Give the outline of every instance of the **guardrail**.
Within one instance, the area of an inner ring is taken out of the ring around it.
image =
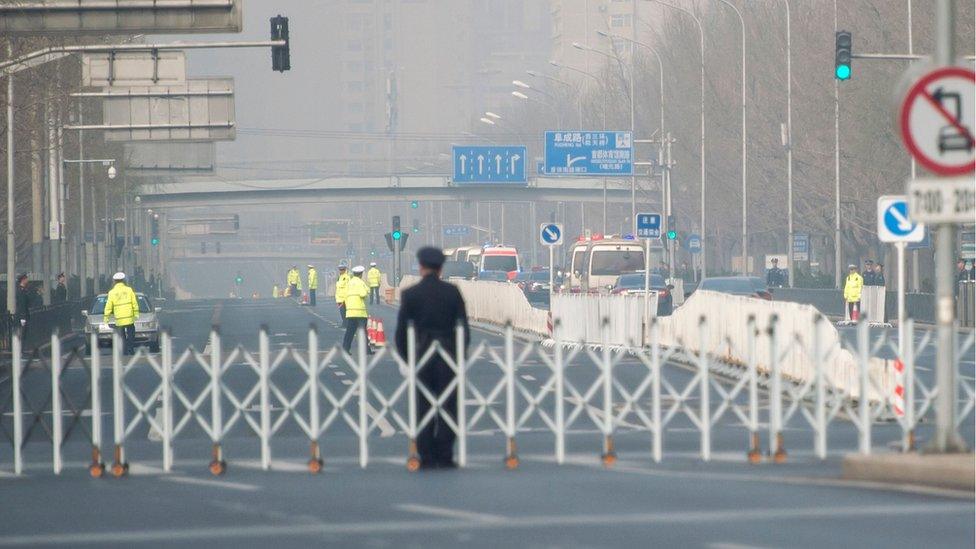
[[[176,353],[169,333],[163,333],[161,354],[151,354],[140,348],[133,357],[123,356],[121,341],[115,335],[111,358],[111,389],[103,396],[103,357],[95,353],[88,363],[77,348],[63,353],[57,333],[51,336],[51,357],[21,358],[19,337],[14,336],[12,376],[0,380],[0,432],[10,440],[13,473],[23,474],[27,444],[50,444],[53,473],[63,471],[65,450],[91,457],[90,473],[97,477],[105,473],[104,448],[111,447],[111,473],[118,477],[127,474],[133,437],[156,433],[163,471],[172,471],[176,449],[200,452],[199,441],[208,442],[211,473],[222,474],[229,460],[257,452],[262,469],[270,469],[276,442],[303,440],[308,444],[308,470],[322,471],[322,442],[352,439],[359,465],[366,468],[377,449],[378,430],[386,429],[401,442],[408,468],[417,468],[416,439],[421,429],[437,420],[457,434],[459,465],[468,464],[468,444],[473,436],[494,435],[507,468],[518,467],[517,438],[551,434],[554,461],[564,463],[567,439],[588,440],[606,466],[616,461],[615,436],[633,432],[649,434],[651,459],[657,463],[665,457],[668,425],[689,424],[699,439],[700,458],[711,459],[713,434],[723,429],[746,435],[741,448],[749,461],[761,462],[760,434],[767,431],[771,459],[786,460],[787,426],[808,430],[817,458],[827,458],[829,431],[857,429],[857,451],[871,453],[872,437],[879,424],[894,425],[905,449],[912,448],[916,426],[931,414],[935,389],[916,373],[916,361],[934,345],[927,337],[893,364],[895,386],[873,376],[871,354],[897,346],[883,334],[873,339],[865,322],[859,325],[856,345],[844,349],[856,358],[853,388],[836,384],[821,333],[824,321],[814,321],[812,345],[784,342],[813,358],[815,374],[805,381],[789,377],[785,350],[779,347],[781,330],[790,331],[774,321],[763,329],[753,318],[742,327],[752,337],[743,364],[729,366],[723,343],[710,336],[710,327],[727,322],[724,310],[718,319],[696,324],[697,348],[666,346],[663,327],[654,321],[649,328],[649,346],[628,349],[552,346],[516,341],[513,326],[506,327],[501,347],[484,342],[465,351],[463,330],[457,329],[457,353],[449,353],[436,344],[418,357],[414,330],[408,329],[408,348],[404,359],[387,348],[368,356],[363,333],[353,354],[320,345],[317,332],[310,328],[306,348],[286,346],[272,350],[267,329],[259,331],[257,351],[240,346],[224,349],[219,332],[211,332],[207,353],[192,348]],[[435,358],[447,366],[455,377],[439,394],[426,385],[423,374]],[[974,408],[972,377],[959,376],[959,422],[969,418]],[[957,357],[972,356],[975,335],[970,334],[958,343]],[[352,370],[352,380],[324,374],[341,365]],[[531,384],[521,373],[531,363],[536,379]],[[729,379],[729,367],[741,369],[739,379]],[[760,369],[761,360],[768,358],[767,373]],[[233,457],[224,452],[229,445],[237,450]],[[767,394],[768,406],[760,401],[760,392]],[[603,323],[605,339],[609,337],[609,323]],[[559,340],[560,322],[553,327]]]
[[[45,345],[49,340],[50,334],[56,331],[65,334],[71,332],[84,321],[81,312],[90,301],[89,299],[79,299],[30,309],[30,319],[25,330],[21,330],[19,322],[10,314],[0,314],[0,351],[10,351],[12,346],[12,338],[15,332],[21,334],[23,348],[33,350]]]

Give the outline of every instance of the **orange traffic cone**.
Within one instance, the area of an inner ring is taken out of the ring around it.
[[[367,322],[367,327],[366,329],[368,341],[372,344],[375,340],[376,328],[376,321],[374,318],[370,317]]]
[[[384,347],[386,344],[386,338],[383,326],[383,322],[382,319],[376,319],[376,325],[375,334],[374,345],[378,347]]]

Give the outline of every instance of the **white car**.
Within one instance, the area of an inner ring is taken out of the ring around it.
[[[151,303],[143,293],[136,293],[140,312],[139,317],[135,324],[135,344],[148,346],[151,352],[159,352],[160,342],[160,329],[157,314],[161,309],[153,307]],[[83,310],[82,314],[86,317],[85,330],[85,347],[88,354],[92,352],[90,335],[95,331],[98,335],[98,343],[99,347],[111,345],[114,322],[105,324],[103,314],[108,294],[101,294],[95,297],[89,310]]]

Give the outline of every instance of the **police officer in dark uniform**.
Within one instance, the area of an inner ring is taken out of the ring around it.
[[[395,337],[396,351],[404,360],[408,359],[408,326],[412,324],[416,333],[415,356],[418,360],[435,341],[451,356],[456,356],[456,330],[459,324],[463,327],[465,347],[470,343],[470,334],[464,301],[457,287],[440,279],[441,269],[445,260],[443,252],[439,248],[426,247],[419,250],[417,254],[422,281],[402,293]],[[456,436],[450,426],[437,415],[418,433],[417,446],[422,469],[454,468],[453,447]],[[417,365],[419,382],[423,384],[435,398],[440,398],[455,376],[454,372],[436,352],[427,363]],[[416,399],[418,423],[428,413],[432,404],[418,389]],[[454,420],[457,416],[457,399],[456,390],[444,401],[443,410]]]

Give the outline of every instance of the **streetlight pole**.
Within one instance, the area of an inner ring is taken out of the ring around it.
[[[701,268],[700,277],[705,278],[707,271],[706,219],[705,202],[706,181],[705,166],[705,105],[704,101],[705,85],[705,58],[704,33],[701,21],[694,13],[687,9],[658,0],[649,0],[664,6],[684,13],[694,20],[698,28],[700,41],[700,85],[701,89],[700,102],[700,178],[701,190],[700,223],[702,245],[700,253]]]
[[[14,216],[14,183],[15,179],[14,156],[14,112],[13,105],[14,97],[13,74],[7,74],[7,109],[6,114],[7,124],[7,248],[6,269],[7,275],[6,298],[7,309],[9,314],[14,314],[16,307],[15,280],[16,246]],[[8,42],[7,50],[8,58],[13,58],[12,43]]]
[[[546,79],[566,86],[570,92],[574,92],[574,86],[570,83],[564,80],[532,70],[527,70],[526,73],[531,76]],[[577,98],[578,124],[579,129],[582,130],[583,126],[582,109],[582,94],[575,91]]]
[[[788,215],[788,232],[787,253],[788,279],[789,285],[793,287],[795,273],[793,257],[794,224],[793,215],[793,179],[792,136],[792,107],[791,36],[790,0],[782,0],[786,10],[787,72],[787,123],[786,127],[787,139],[787,158],[788,166],[787,189]],[[838,208],[836,225],[839,238],[839,207]],[[837,98],[837,82],[835,78],[835,102]],[[835,106],[835,126],[837,123],[837,114]],[[835,28],[836,26],[836,8],[835,10]],[[840,269],[838,264],[834,269]],[[840,161],[838,156],[835,162]],[[839,204],[839,193],[837,199]],[[835,151],[835,155],[840,154]]]
[[[595,75],[587,71],[576,68],[571,66],[560,64],[554,61],[550,61],[550,64],[556,67],[563,68],[588,76],[594,79],[602,89],[603,83],[601,79]],[[603,177],[603,233],[606,234],[607,230],[607,178]],[[573,46],[584,51],[593,51],[611,57],[603,52],[597,50],[593,50],[586,46],[574,42]],[[602,113],[603,123],[603,129],[607,130],[606,115],[606,108],[604,108]],[[582,130],[582,122],[581,127]]]
[[[660,132],[663,137],[664,134],[665,120],[664,121],[665,105],[664,80],[664,69],[663,62],[657,50],[649,45],[640,41],[620,35],[609,33],[602,31],[597,31],[598,35],[602,36],[609,39],[620,39],[628,42],[634,45],[642,47],[653,53],[657,61],[659,69],[659,88]],[[662,209],[670,212],[669,194],[665,188],[665,180],[663,170],[662,171]],[[651,28],[647,23],[635,16],[635,22],[639,22],[649,28]],[[633,82],[635,73],[632,72],[631,82]],[[634,231],[636,235],[636,219],[634,219],[635,225]],[[663,151],[664,146],[662,141],[661,151]],[[637,212],[632,212],[635,218]],[[636,202],[635,201],[632,195],[632,202]]]
[[[748,258],[747,203],[747,141],[746,118],[746,48],[744,19],[739,9],[727,0],[718,0],[733,10],[739,19],[741,40],[741,146],[742,198],[741,206],[742,224],[742,275],[749,274]]]
[[[842,260],[841,217],[840,178],[840,167],[839,144],[840,139],[839,126],[840,117],[839,108],[839,80],[834,77],[834,138],[835,142],[834,161],[834,173],[835,177],[834,186],[835,209],[834,224],[834,254],[835,288],[840,289],[842,282]],[[833,15],[835,36],[838,29],[837,14],[837,0],[833,0]]]

